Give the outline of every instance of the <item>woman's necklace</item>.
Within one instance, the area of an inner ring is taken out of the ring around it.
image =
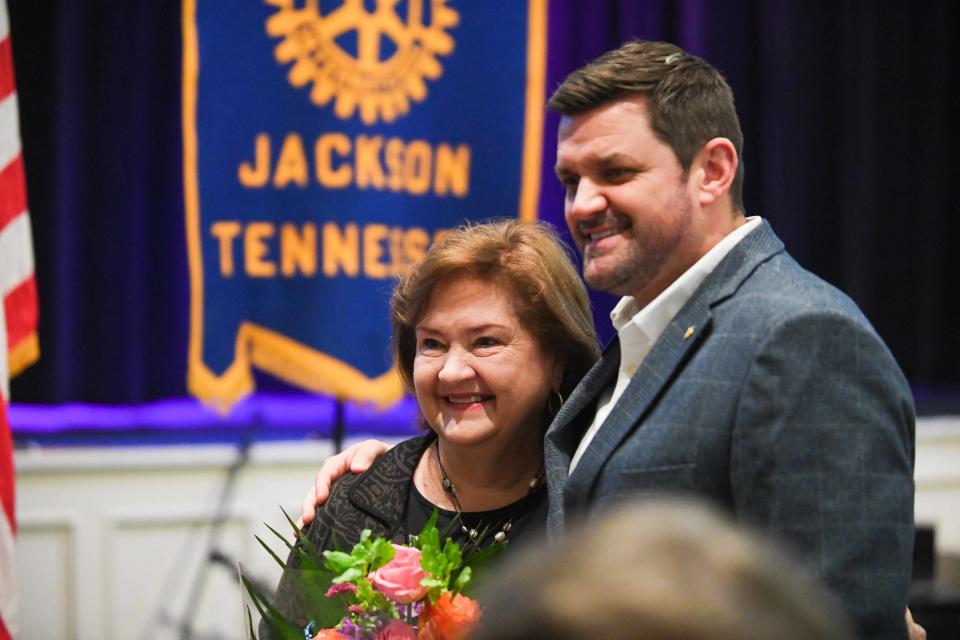
[[[460,523],[462,531],[474,543],[478,543],[480,533],[474,528],[468,528],[465,524],[463,518],[463,510],[458,495],[457,489],[446,473],[441,461],[439,447],[439,440],[435,440],[435,450],[437,462],[442,478],[441,487],[450,497],[455,509],[456,516]],[[507,535],[512,528],[512,516],[501,525],[500,530],[494,536],[494,542],[501,543],[507,540]],[[544,469],[542,462],[536,476],[529,481],[527,497],[531,494],[541,485]]]

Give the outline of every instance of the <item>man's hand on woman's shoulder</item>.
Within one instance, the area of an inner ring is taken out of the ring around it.
[[[387,451],[391,447],[382,441],[370,439],[353,445],[336,455],[327,458],[317,474],[314,485],[308,491],[303,502],[301,516],[301,526],[306,526],[314,520],[316,508],[324,503],[328,497],[331,486],[338,479],[348,473],[361,473],[367,470],[375,459]]]

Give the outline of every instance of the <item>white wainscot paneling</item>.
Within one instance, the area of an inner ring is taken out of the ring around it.
[[[936,529],[936,541],[939,554],[960,557],[960,416],[923,418],[917,422],[917,445],[915,474],[916,486],[915,515],[917,522],[934,525]]]
[[[236,637],[237,631],[225,636],[224,630],[238,629],[241,621],[241,600],[236,585],[236,573],[229,565],[205,562],[212,544],[228,558],[239,558],[255,521],[251,518],[231,517],[214,527],[207,512],[160,512],[113,516],[105,536],[104,555],[108,566],[107,579],[106,609],[109,613],[110,637],[153,638],[167,640],[180,639],[182,629],[189,626],[196,638]]]
[[[32,518],[20,519],[17,552],[17,572],[20,577],[21,623],[24,638],[76,638],[75,580],[76,552],[76,521],[56,514],[45,516],[36,513]]]
[[[182,622],[192,619],[193,639],[244,638],[241,593],[233,566],[240,561],[248,573],[273,588],[281,572],[253,537],[271,538],[263,521],[282,531],[289,529],[279,507],[298,517],[301,501],[330,445],[316,442],[254,445],[247,461],[237,468],[238,452],[227,446],[197,446],[18,450],[16,454],[19,533],[16,561],[21,592],[22,638],[32,640],[164,640],[182,637]],[[215,548],[229,561],[208,562],[208,549]]]

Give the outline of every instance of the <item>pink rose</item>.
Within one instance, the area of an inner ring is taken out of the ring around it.
[[[388,624],[379,630],[374,640],[417,640],[417,632],[408,624],[400,620],[393,620]]]
[[[420,581],[427,576],[420,565],[421,552],[417,549],[393,544],[396,553],[392,560],[369,576],[375,588],[395,602],[402,604],[408,604],[423,598],[427,591],[426,587],[421,586]]]

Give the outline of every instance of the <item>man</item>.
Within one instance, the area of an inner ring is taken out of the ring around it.
[[[584,258],[583,275],[589,285],[624,297],[611,315],[619,334],[564,405],[546,434],[545,456],[550,498],[549,528],[553,535],[628,498],[656,492],[691,493],[706,497],[791,547],[840,599],[865,638],[904,638],[913,533],[914,415],[910,391],[892,355],[851,300],[795,263],[765,220],[745,217],[742,202],[742,137],[729,86],[710,64],[670,44],[635,41],[605,55],[569,75],[547,104],[564,115],[559,128],[557,174],[566,187],[565,218]]]

